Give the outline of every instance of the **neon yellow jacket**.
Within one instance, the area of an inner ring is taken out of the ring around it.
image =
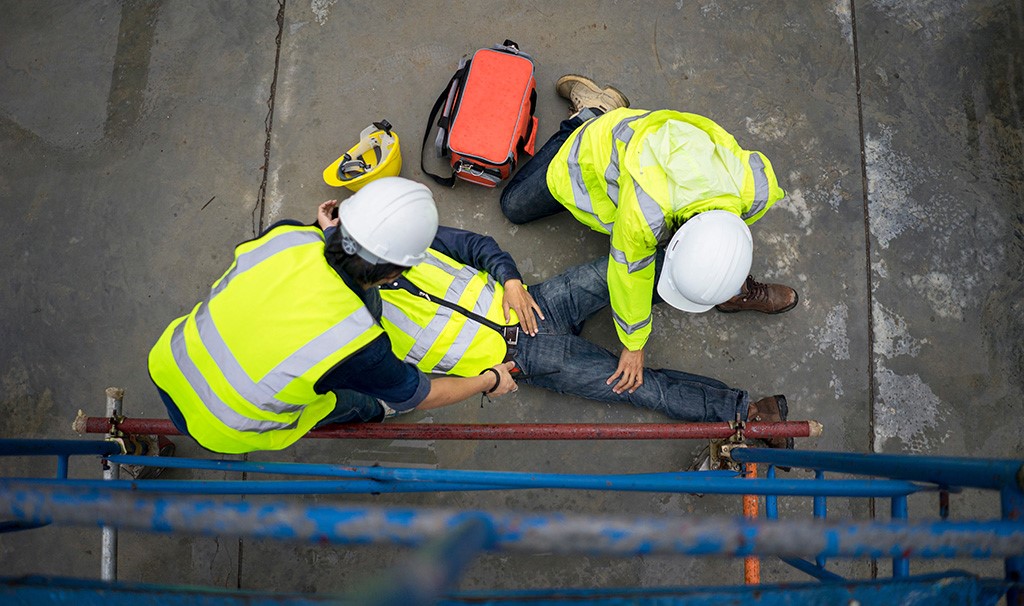
[[[398,358],[415,365],[426,373],[473,376],[502,362],[507,350],[505,340],[499,332],[458,312],[401,289],[381,287],[380,292],[383,304],[382,324],[391,341],[393,351]],[[458,305],[501,326],[518,324],[518,319],[514,310],[510,310],[510,322],[505,322],[502,302],[504,294],[503,286],[485,272],[461,263],[433,249],[429,249],[424,261],[404,272],[403,276],[415,287],[435,297]]]
[[[335,409],[335,394],[316,394],[314,384],[330,370],[383,332],[359,297],[325,261],[323,233],[317,227],[277,227],[260,238],[237,246],[233,263],[211,289],[210,295],[187,315],[171,322],[149,354],[149,370],[154,383],[169,394],[185,419],[191,436],[205,448],[222,453],[242,453],[257,450],[278,450],[292,444]]]
[[[676,229],[694,214],[709,210],[727,210],[740,216],[750,225],[786,194],[779,186],[770,162],[762,153],[742,150],[731,135],[708,118],[669,110],[650,111],[619,108],[587,122],[571,134],[550,164],[546,176],[549,190],[577,219],[594,230],[611,235],[608,281],[613,316],[620,341],[630,350],[640,350],[649,338],[655,271],[654,262],[657,246],[666,244]]]

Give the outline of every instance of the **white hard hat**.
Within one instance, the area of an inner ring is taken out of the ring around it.
[[[674,307],[691,313],[701,313],[738,295],[752,264],[752,238],[748,227],[740,217],[728,211],[713,210],[700,213],[688,219],[675,234],[667,247],[664,265],[657,287],[658,293],[662,299]]]
[[[430,189],[425,185],[400,177],[384,177],[368,183],[339,206],[338,215],[344,250],[350,254],[355,254],[373,265],[388,262],[403,266],[410,267],[421,261],[436,234],[438,226],[438,214]]]

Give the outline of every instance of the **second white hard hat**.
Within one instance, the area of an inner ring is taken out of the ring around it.
[[[693,313],[700,313],[739,294],[752,263],[752,238],[748,227],[738,215],[723,210],[701,212],[687,220],[675,234],[667,247],[664,265],[657,287],[658,293],[664,301],[676,308]]]
[[[410,267],[421,261],[436,234],[438,226],[438,214],[430,189],[424,185],[402,177],[384,177],[368,183],[339,206],[338,215],[344,250],[374,264],[388,262],[403,266]]]

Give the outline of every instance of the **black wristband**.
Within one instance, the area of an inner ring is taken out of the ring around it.
[[[496,369],[492,367],[493,368],[486,368],[478,374],[482,375],[488,371],[493,373],[495,377],[495,381],[493,386],[489,389],[481,393],[487,394],[491,394],[499,387],[501,379],[500,373]]]

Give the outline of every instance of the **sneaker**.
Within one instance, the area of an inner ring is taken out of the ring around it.
[[[749,404],[747,422],[753,422],[777,423],[786,421],[788,417],[788,402],[784,395],[769,396]],[[767,445],[771,448],[779,448],[794,449],[794,438],[780,438],[766,439]]]
[[[605,112],[618,108],[629,107],[629,100],[622,92],[611,86],[603,88],[599,87],[593,80],[580,75],[568,74],[558,79],[556,83],[556,90],[559,95],[569,100],[570,104],[569,108],[570,116],[574,115],[585,108],[597,108]]]
[[[778,314],[791,310],[797,305],[799,298],[797,293],[793,288],[779,284],[768,284],[757,282],[749,274],[741,288],[741,293],[725,302],[715,306],[716,310],[726,313],[733,313],[743,311],[757,311],[768,314]]]

